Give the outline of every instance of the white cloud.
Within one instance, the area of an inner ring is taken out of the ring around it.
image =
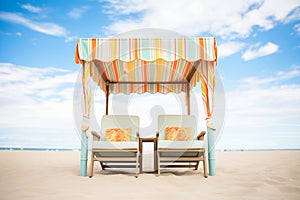
[[[255,47],[253,47],[247,50],[242,56],[242,58],[246,61],[254,59],[260,57],[266,56],[274,53],[278,51],[279,47],[279,46],[273,43],[269,42],[267,44],[263,46],[255,45]],[[255,49],[256,48],[258,49]]]
[[[272,28],[279,22],[286,22],[286,17],[292,20],[296,18],[291,16],[293,12],[300,4],[298,0],[288,0],[284,1],[278,0],[248,0],[242,1],[238,0],[234,0],[229,3],[221,0],[213,0],[209,1],[201,0],[191,0],[189,1],[181,0],[176,1],[170,0],[163,1],[159,0],[105,0],[107,3],[104,7],[106,13],[110,14],[113,19],[117,19],[114,23],[106,27],[111,35],[120,33],[135,29],[146,28],[162,28],[177,31],[186,35],[191,36],[206,33],[216,35],[225,38],[229,38],[246,37],[250,35],[254,27],[258,27],[264,30],[268,30]]]
[[[292,70],[278,73],[274,76],[265,78],[253,77],[247,78],[241,81],[243,83],[243,87],[239,87],[238,90],[232,91],[227,93],[227,120],[226,126],[238,126],[247,127],[284,124],[294,126],[298,124],[299,126],[300,116],[300,84],[296,82],[294,78],[300,77],[300,70]],[[290,84],[285,83],[289,79]]]
[[[300,76],[300,68],[298,67],[294,67],[294,69],[290,71],[286,72],[281,71],[277,73],[278,80],[283,80],[295,78]]]
[[[229,56],[234,54],[238,52],[245,47],[246,44],[241,42],[226,42],[228,43],[223,43],[219,45],[218,46],[218,55],[220,58],[223,57]]]
[[[79,37],[77,36],[69,36],[67,37],[66,37],[65,41],[66,43],[71,42],[75,40],[78,40]]]
[[[101,4],[103,2],[109,3],[102,6],[105,8],[104,12],[108,14],[116,15],[125,14],[130,14],[139,13],[139,12],[148,10],[151,5],[151,2],[145,0],[143,5],[142,0],[122,0],[124,1],[116,0],[100,0]],[[120,13],[113,12],[116,10],[120,11],[118,12]]]
[[[77,19],[81,18],[81,17],[89,8],[88,6],[84,6],[79,8],[74,8],[69,12],[67,14],[70,18]]]
[[[299,112],[300,114],[300,84],[296,85],[282,85],[278,86],[263,88],[254,88],[246,90],[241,90],[227,93],[227,120],[226,126],[258,126],[280,124],[296,124],[300,119]]]
[[[288,23],[294,21],[300,20],[300,8],[299,6],[294,10],[285,18],[284,23]]]
[[[269,85],[274,85],[278,83],[280,83],[284,81],[293,79],[299,77],[300,77],[300,71],[298,67],[293,67],[295,68],[289,71],[280,71],[275,74],[275,76],[263,78],[257,77],[247,77],[240,81],[240,88],[246,89],[253,88],[264,88]]]
[[[294,27],[295,32],[299,35],[300,35],[300,24],[296,24]]]
[[[21,7],[29,11],[29,12],[36,13],[41,13],[42,11],[42,9],[38,7],[30,5],[31,4],[25,4],[21,5]]]
[[[33,21],[15,13],[5,12],[0,12],[0,20],[2,20],[18,24],[25,26],[35,31],[49,35],[57,36],[61,36],[66,37],[67,35],[66,30],[62,27],[54,23],[43,22],[39,22]]]
[[[73,94],[74,86],[77,76],[77,72],[56,68],[39,68],[19,66],[11,63],[0,63],[0,81],[1,85],[0,92],[0,127],[5,128],[39,128],[64,129],[71,129],[74,127],[73,118]]]

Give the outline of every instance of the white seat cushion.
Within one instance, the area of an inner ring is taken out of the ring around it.
[[[177,141],[165,140],[161,140],[159,141],[158,142],[158,148],[161,149],[194,149],[205,148],[205,142],[201,140],[182,141]]]
[[[92,148],[93,149],[138,149],[138,143],[137,141],[127,142],[114,142],[98,141],[93,141]]]

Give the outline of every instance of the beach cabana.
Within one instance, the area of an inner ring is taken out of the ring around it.
[[[80,176],[87,176],[87,160],[88,154],[86,134],[90,127],[91,105],[92,104],[93,92],[91,85],[92,81],[96,83],[106,95],[106,110],[105,114],[109,115],[108,104],[110,94],[117,94],[122,93],[127,94],[136,93],[140,94],[145,93],[161,93],[166,94],[171,92],[176,93],[186,92],[187,109],[186,112],[190,116],[190,91],[200,83],[207,124],[208,144],[209,175],[215,175],[215,151],[214,130],[212,122],[213,114],[213,102],[215,83],[215,78],[214,71],[217,64],[217,47],[215,38],[211,37],[206,37],[202,38],[85,38],[79,39],[76,47],[75,58],[76,63],[82,65],[83,107],[81,145],[81,155]]]

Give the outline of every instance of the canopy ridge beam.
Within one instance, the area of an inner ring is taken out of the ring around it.
[[[107,82],[105,83],[109,82],[108,77],[107,78],[104,72],[99,63],[100,62],[94,61],[92,62],[94,63],[96,68],[98,72],[98,74],[100,74],[104,82]]]
[[[101,77],[105,83],[106,87],[106,92],[105,90],[106,96],[106,109],[105,114],[108,115],[109,98],[110,91],[109,90],[109,85],[110,83],[104,72],[99,63],[100,62],[95,61],[91,62],[96,66],[93,66],[97,68],[96,69],[101,76]]]
[[[186,99],[187,109],[187,113],[189,116],[191,111],[190,102],[190,82],[193,77],[195,74],[200,63],[200,60],[197,61],[193,64],[191,69],[188,75],[187,76],[186,81],[187,79],[186,90]]]
[[[197,61],[193,64],[191,69],[188,75],[187,74],[187,78],[186,78],[189,83],[195,74],[195,72],[196,72],[198,67],[200,63],[199,59],[198,61]]]

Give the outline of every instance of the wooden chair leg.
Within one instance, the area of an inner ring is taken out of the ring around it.
[[[195,166],[195,170],[198,170],[199,162],[201,161],[197,161]]]
[[[139,157],[140,159],[139,151],[137,151],[136,154],[136,178],[138,178],[139,166]]]
[[[195,170],[198,170],[199,164],[200,161],[196,162]],[[203,156],[205,155],[199,152],[197,153],[197,157],[199,157]]]
[[[143,144],[140,138],[139,145],[139,155],[140,163],[139,163],[140,165],[140,169],[139,170],[141,174],[143,170]]]
[[[154,141],[154,172],[157,173],[158,167],[157,168],[158,164],[158,157],[157,142],[157,137]]]
[[[158,176],[160,176],[160,153],[161,152],[157,151],[157,169],[158,167],[157,172]]]
[[[203,161],[204,175],[205,178],[208,178],[207,169],[207,165],[205,153],[204,152],[203,158],[204,160]]]
[[[102,170],[105,170],[105,167],[102,161],[99,161],[101,166]]]
[[[93,175],[94,159],[94,154],[95,153],[91,152],[91,156],[90,165],[90,173],[89,177],[91,178]]]
[[[157,156],[157,150],[154,150],[154,172],[158,173],[157,172],[158,168],[158,164],[156,163],[158,163],[157,159],[158,161]]]

